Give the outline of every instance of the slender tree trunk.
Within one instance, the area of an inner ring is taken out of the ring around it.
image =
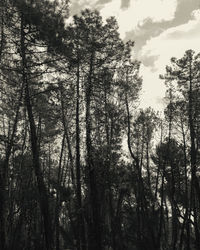
[[[149,162],[149,143],[147,138],[146,147],[146,162],[147,172],[148,180],[148,184],[150,191],[152,191],[151,184],[151,176]]]
[[[0,176],[0,249],[4,250],[5,248],[6,250],[6,232],[5,234],[6,228],[6,224],[5,219],[6,213],[5,215],[6,210],[5,205],[6,207],[6,172],[8,167],[9,155],[7,154],[11,154],[8,152],[12,150],[8,148],[6,153],[6,157],[5,161],[1,167]],[[1,11],[1,32],[0,51],[0,65],[2,62],[2,58],[4,43],[4,18],[3,11],[4,13],[3,7],[4,9],[3,3],[1,7],[0,5]],[[9,148],[9,143],[8,146]]]
[[[45,239],[46,243],[46,249],[48,250],[52,250],[53,248],[53,240],[52,227],[49,209],[48,193],[44,182],[43,175],[41,169],[39,154],[39,151],[37,139],[36,128],[35,121],[33,115],[31,100],[30,101],[29,85],[27,80],[26,69],[26,52],[25,37],[25,33],[24,28],[25,30],[24,17],[22,13],[21,18],[21,45],[22,67],[22,72],[23,82],[25,86],[25,102],[27,110],[30,129],[30,135],[32,152],[33,160],[33,166],[37,180],[37,182],[39,193],[39,197],[40,207],[44,222]]]
[[[16,133],[17,129],[17,124],[18,124],[20,108],[22,104],[23,93],[24,89],[24,83],[22,83],[22,85],[20,89],[20,92],[16,110],[15,117],[11,134],[10,139],[7,145],[5,157],[5,160],[3,161],[2,168],[0,174],[0,238],[1,236],[0,243],[0,249],[6,249],[6,237],[5,232],[6,228],[5,222],[6,216],[5,211],[6,213],[6,193],[8,182],[7,184],[8,178],[8,174],[9,162],[13,146]]]
[[[191,144],[191,148],[190,152],[191,156],[190,161],[191,159],[191,206],[193,207],[194,217],[194,223],[196,242],[196,249],[200,249],[200,235],[198,222],[197,217],[197,207],[196,200],[200,201],[199,196],[200,192],[199,183],[196,175],[197,165],[196,159],[197,157],[197,152],[195,142],[195,137],[194,118],[194,109],[193,104],[194,106],[193,89],[192,69],[192,59],[190,60],[189,71],[189,124],[190,134]]]
[[[89,179],[89,193],[91,209],[91,215],[89,229],[89,242],[88,249],[91,250],[102,250],[101,228],[100,211],[100,205],[98,200],[99,198],[97,186],[97,175],[95,166],[93,160],[92,140],[91,137],[91,106],[92,84],[93,67],[94,61],[94,52],[91,53],[90,64],[90,68],[89,72],[88,81],[86,84],[86,94],[85,92],[86,98],[86,147],[87,157],[86,161],[88,169]]]
[[[162,240],[163,230],[164,214],[164,181],[165,177],[164,170],[162,174],[161,187],[161,199],[160,212],[159,223],[158,238],[158,244],[157,244],[159,248],[162,246]],[[165,166],[162,167],[165,168]]]
[[[69,136],[68,128],[66,119],[65,114],[65,110],[63,96],[63,87],[62,83],[59,84],[60,94],[61,108],[62,116],[62,120],[65,136],[67,144],[68,152],[69,156],[70,166],[72,182],[72,183],[75,188],[75,184],[74,169],[74,165],[72,151],[71,144]]]
[[[0,11],[1,17],[1,33],[0,48],[0,64],[2,63],[2,59],[3,51],[5,45],[5,41],[4,26],[4,8],[3,4],[5,3],[1,4],[0,2],[1,13]],[[4,2],[3,0],[2,2]]]
[[[60,234],[59,225],[60,227],[59,222],[60,208],[61,204],[60,199],[60,191],[59,187],[61,186],[61,180],[62,182],[61,174],[62,162],[64,149],[65,143],[65,134],[64,132],[63,136],[61,148],[59,163],[58,169],[57,182],[58,187],[57,190],[56,196],[55,213],[54,227],[55,231],[55,244],[56,250],[60,250],[60,242],[59,238]]]
[[[116,247],[117,250],[124,250],[125,246],[124,245],[122,229],[122,217],[121,219],[122,213],[121,215],[122,204],[124,196],[124,191],[122,190],[120,190],[119,193],[117,204],[115,219],[115,223],[116,241],[117,244]]]
[[[77,188],[76,186],[77,199],[77,203],[78,207],[77,211],[78,215],[78,226],[79,234],[78,249],[82,250],[86,250],[85,227],[84,218],[84,216],[82,204],[82,199],[81,180],[81,174],[80,155],[80,127],[79,113],[80,105],[79,101],[80,97],[79,88],[80,75],[79,68],[79,64],[78,62],[77,69],[77,74],[76,95],[76,182]]]
[[[129,152],[133,160],[135,168],[137,174],[138,182],[138,187],[136,193],[137,206],[136,210],[137,212],[137,223],[138,221],[137,234],[139,247],[142,249],[146,243],[144,241],[142,236],[143,234],[144,228],[142,227],[146,227],[146,221],[144,224],[145,219],[147,219],[147,206],[145,193],[143,180],[142,173],[142,168],[140,165],[138,157],[136,156],[135,155],[132,149],[131,144],[131,130],[130,123],[131,125],[130,116],[130,112],[129,108],[128,97],[126,93],[125,101],[127,116],[127,140]]]
[[[186,198],[185,203],[186,209],[184,217],[184,219],[181,232],[180,240],[180,244],[179,249],[182,250],[183,241],[184,231],[186,227],[186,242],[185,240],[186,248],[188,250],[190,250],[190,216],[189,205],[188,188],[188,182],[187,165],[187,161],[186,144],[185,133],[184,128],[184,124],[182,118],[181,119],[181,126],[183,141],[184,160],[184,171],[185,189]]]

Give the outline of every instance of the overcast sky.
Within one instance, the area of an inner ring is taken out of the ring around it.
[[[166,64],[169,64],[170,57],[182,57],[185,50],[190,49],[200,52],[200,0],[71,0],[70,11],[71,15],[79,13],[84,8],[98,9],[103,17],[115,16],[118,22],[121,38],[125,40],[131,39],[135,41],[135,47],[133,53],[135,58],[142,62],[140,74],[143,76],[143,87],[141,99],[141,107],[146,107],[151,106],[155,109],[160,110],[163,108],[162,98],[164,98],[165,90],[163,81],[159,80],[159,74],[164,73]]]

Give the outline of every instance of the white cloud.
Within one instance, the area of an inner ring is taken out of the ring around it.
[[[116,17],[118,22],[119,27],[119,31],[121,35],[122,38],[124,38],[126,32],[130,31],[136,28],[138,24],[140,24],[145,21],[144,20],[148,18],[152,19],[153,22],[172,20],[174,17],[177,5],[177,0],[131,0],[129,8],[121,10],[121,0],[114,0],[110,2],[104,5],[105,6],[101,9],[101,13],[104,18],[106,18],[112,15]]]
[[[193,12],[193,17],[188,23],[180,25],[176,27],[170,28],[163,32],[158,36],[147,41],[141,50],[141,55],[140,53],[141,58],[147,58],[152,57],[156,58],[154,65],[157,68],[165,67],[164,66],[169,63],[171,57],[182,57],[184,53],[187,49],[192,49],[196,51],[196,52],[200,52],[200,11]]]
[[[147,60],[150,58],[155,58],[154,65],[147,67],[142,66],[141,72],[143,76],[143,89],[144,93],[142,97],[142,106],[149,105],[147,104],[152,102],[154,107],[160,108],[158,103],[155,101],[159,99],[156,97],[164,97],[164,84],[162,80],[159,80],[159,74],[165,74],[165,66],[170,64],[171,57],[181,58],[186,50],[192,49],[198,53],[200,52],[200,11],[194,11],[192,14],[192,19],[185,24],[176,27],[170,28],[162,33],[157,37],[148,40],[141,50],[141,55],[140,53],[141,60]]]
[[[89,8],[93,9],[97,7],[97,4],[99,0],[70,0],[69,5],[70,15],[72,15],[72,16],[76,14],[79,14],[81,10],[86,9],[84,8]]]

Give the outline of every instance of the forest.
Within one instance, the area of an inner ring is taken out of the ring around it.
[[[151,108],[143,109],[138,108],[143,78],[140,74],[140,62],[135,59],[132,52],[134,41],[124,42],[120,37],[116,20],[113,16],[104,21],[98,11],[86,9],[73,17],[71,22],[67,23],[69,15],[69,4],[67,0],[0,0],[0,250],[7,250],[200,250],[200,73],[200,54],[188,49],[180,58],[171,58],[164,74],[160,76],[166,89],[165,109],[162,115]]]

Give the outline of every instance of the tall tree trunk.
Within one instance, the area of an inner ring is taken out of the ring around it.
[[[189,203],[188,190],[188,186],[187,161],[186,145],[186,141],[184,127],[184,123],[182,117],[181,118],[181,128],[183,140],[183,144],[184,160],[184,171],[185,189],[186,198],[185,203],[186,209],[184,217],[184,219],[181,232],[180,239],[180,244],[179,249],[182,250],[183,241],[184,231],[186,227],[186,242],[185,240],[186,245],[186,249],[189,250],[190,248],[190,218]]]
[[[22,85],[20,89],[20,92],[15,115],[13,126],[10,139],[8,143],[7,142],[7,146],[5,154],[5,159],[2,164],[2,168],[0,174],[0,249],[6,249],[6,237],[5,232],[6,228],[5,222],[6,216],[5,211],[6,213],[6,192],[8,184],[8,174],[9,162],[13,146],[16,133],[17,129],[17,124],[18,124],[20,108],[22,104],[23,93],[24,89],[24,83],[22,83]]]
[[[6,173],[8,165],[7,162],[8,162],[9,158],[7,154],[7,152],[10,150],[8,149],[6,153],[6,157],[5,161],[1,167],[0,176],[0,249],[4,250],[5,248],[6,250],[6,236],[5,229],[6,231],[5,218],[5,214],[6,208],[5,210],[6,201],[5,196],[6,198]],[[3,8],[4,7],[2,4],[1,9],[1,32],[0,51],[0,65],[2,61],[3,48],[4,46],[4,27]],[[9,143],[8,146],[9,148]],[[8,160],[7,159],[8,157]]]
[[[170,156],[169,161],[171,173],[171,179],[170,177],[171,182],[170,189],[170,197],[172,216],[172,224],[171,222],[172,228],[172,233],[171,246],[173,250],[176,250],[177,236],[177,221],[178,221],[176,209],[175,192],[175,182],[174,171],[173,160],[171,154],[171,147],[170,149],[171,143],[172,128],[173,122],[173,115],[172,104],[173,100],[172,89],[170,86],[169,93],[169,101],[170,99],[169,108],[169,124],[168,139],[167,154]]]
[[[80,103],[79,83],[80,79],[79,64],[78,62],[77,69],[77,73],[76,92],[76,188],[77,202],[78,208],[77,206],[78,220],[79,234],[78,249],[82,250],[86,250],[85,227],[84,218],[84,216],[82,204],[82,196],[81,183],[81,179],[80,152],[80,127],[79,115]]]
[[[192,69],[192,59],[190,59],[189,72],[189,111],[188,109],[189,115],[189,127],[190,131],[191,147],[190,151],[191,159],[190,157],[191,163],[191,206],[193,207],[194,217],[194,223],[196,242],[196,249],[200,249],[200,235],[198,222],[197,215],[197,206],[196,202],[200,200],[199,197],[200,190],[198,180],[196,175],[197,165],[196,159],[197,157],[197,152],[195,142],[195,137],[194,118],[194,109],[193,104],[194,106],[193,89]]]
[[[60,188],[62,180],[61,172],[62,168],[62,162],[64,149],[65,143],[65,134],[64,132],[63,136],[61,148],[59,163],[58,169],[57,182],[57,189],[56,196],[55,213],[54,225],[55,235],[55,246],[56,250],[60,250],[60,239],[59,241],[60,236],[60,232],[59,227],[60,227],[59,222],[59,218],[61,205],[60,198]]]
[[[127,140],[129,152],[131,156],[132,157],[136,172],[138,181],[138,186],[136,192],[136,199],[137,205],[136,205],[138,228],[137,226],[137,231],[139,246],[140,247],[144,246],[146,244],[144,241],[143,237],[142,237],[144,229],[143,227],[145,227],[145,232],[148,221],[146,224],[145,220],[149,217],[147,217],[147,205],[145,192],[142,174],[142,168],[139,161],[138,156],[135,155],[132,149],[131,142],[131,126],[130,113],[128,99],[127,92],[125,98],[125,103],[127,115]]]
[[[27,80],[27,76],[26,69],[27,71],[26,62],[26,52],[25,37],[25,33],[24,28],[25,30],[24,16],[22,12],[21,17],[21,45],[22,67],[22,73],[23,81],[25,88],[25,102],[27,110],[30,129],[30,135],[32,152],[33,162],[33,166],[37,180],[37,182],[39,193],[39,200],[41,212],[43,217],[46,247],[47,250],[52,250],[53,248],[53,238],[51,221],[49,209],[48,193],[44,182],[43,175],[41,168],[39,154],[39,150],[37,141],[37,137],[35,121],[33,115],[32,106],[30,98],[29,88],[29,84]]]
[[[71,144],[69,136],[68,128],[66,119],[65,110],[63,95],[63,87],[62,83],[59,83],[60,95],[61,106],[62,118],[63,127],[64,131],[67,144],[68,151],[70,164],[71,175],[72,183],[75,189],[74,170],[74,165],[72,151]]]
[[[92,78],[93,72],[94,56],[95,56],[94,52],[91,53],[90,64],[90,68],[88,77],[88,81],[86,84],[86,94],[85,92],[86,98],[86,147],[87,157],[86,161],[88,170],[89,184],[89,194],[91,209],[91,215],[89,229],[89,236],[88,249],[91,250],[102,250],[101,228],[100,211],[99,202],[99,198],[97,186],[97,175],[95,166],[93,160],[93,152],[92,148],[91,131],[91,106],[92,84]]]
[[[163,171],[162,175],[161,184],[161,196],[160,215],[159,222],[158,237],[158,244],[157,244],[159,248],[162,246],[162,238],[163,232],[164,216],[164,186],[165,174],[165,170]],[[165,169],[165,167],[165,166],[162,167]]]
[[[5,44],[5,40],[4,25],[4,11],[5,5],[4,7],[4,2],[3,0],[1,4],[0,2],[0,10],[1,8],[0,12],[1,18],[0,17],[1,21],[0,19],[1,23],[1,36],[0,40],[1,38],[0,43],[0,64],[2,63],[2,59],[3,51]]]

